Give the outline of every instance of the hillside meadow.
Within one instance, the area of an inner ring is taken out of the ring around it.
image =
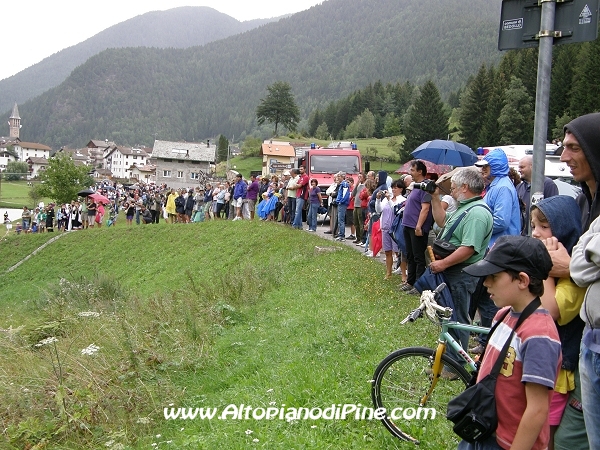
[[[376,365],[393,349],[413,345],[434,345],[437,329],[426,321],[402,326],[398,323],[419,301],[398,292],[399,280],[384,281],[382,264],[361,256],[354,249],[273,223],[213,221],[199,224],[126,226],[122,220],[114,227],[73,232],[62,235],[8,273],[8,270],[58,234],[3,235],[0,245],[0,353],[2,449],[88,449],[189,448],[348,449],[415,448],[392,437],[377,420],[291,420],[219,419],[165,420],[163,408],[234,408],[303,407],[324,409],[332,405],[359,404],[370,407],[370,381]],[[457,443],[442,413],[436,419],[418,422],[413,431],[422,441],[420,449],[454,448]]]

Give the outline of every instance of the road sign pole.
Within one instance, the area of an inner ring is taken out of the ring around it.
[[[533,162],[531,192],[531,206],[543,199],[546,143],[547,139],[548,119],[553,44],[555,32],[555,0],[539,0],[542,6],[541,13],[541,23],[539,37],[539,50],[535,107],[533,154]]]

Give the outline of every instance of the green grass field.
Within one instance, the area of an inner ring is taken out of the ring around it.
[[[259,408],[324,408],[339,404],[370,404],[370,381],[376,366],[390,351],[404,346],[435,345],[437,329],[427,321],[402,326],[398,323],[419,301],[398,292],[399,279],[383,282],[384,266],[347,247],[273,223],[216,221],[199,224],[128,226],[120,218],[115,227],[67,233],[13,270],[7,270],[57,234],[5,235],[0,242],[0,372],[3,388],[0,392],[1,448],[89,449],[186,448],[350,449],[415,448],[392,437],[377,420],[288,420],[283,419],[165,420],[164,407],[235,408],[244,405]],[[415,424],[414,432],[422,441],[420,449],[454,448],[457,441],[442,413],[435,419]]]

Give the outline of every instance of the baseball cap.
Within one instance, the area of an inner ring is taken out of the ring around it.
[[[463,270],[470,275],[480,277],[486,276],[507,270],[513,270],[517,272],[523,272],[532,277],[543,280],[547,279],[550,271],[553,265],[551,258],[544,244],[539,240],[531,237],[511,235],[511,236],[500,236],[484,259],[465,268]]]
[[[482,167],[490,164],[489,163],[487,160],[483,159],[482,159],[478,161],[473,164],[478,167]]]

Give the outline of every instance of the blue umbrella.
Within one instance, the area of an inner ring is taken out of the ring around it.
[[[478,159],[474,152],[466,145],[452,141],[435,139],[437,140],[428,141],[422,144],[411,153],[412,157],[432,162],[436,164],[443,164],[462,167],[473,165]]]

